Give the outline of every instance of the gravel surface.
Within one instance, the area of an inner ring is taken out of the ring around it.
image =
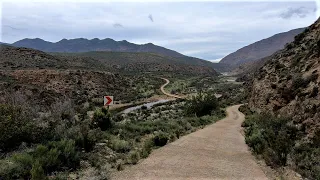
[[[111,177],[115,180],[168,180],[183,180],[226,179],[253,179],[262,180],[267,178],[252,156],[245,143],[244,138],[241,134],[241,124],[244,119],[244,115],[238,111],[239,105],[227,108],[227,117],[214,124],[210,125],[205,128],[185,136],[163,147],[153,151],[149,157],[141,161],[136,165],[126,168],[125,170],[113,173]]]

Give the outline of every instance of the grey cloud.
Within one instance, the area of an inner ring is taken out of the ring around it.
[[[112,25],[114,26],[112,27],[117,28],[123,28],[123,25],[119,23],[116,23]]]
[[[152,14],[149,14],[148,18],[149,18],[151,22],[154,22]]]
[[[311,10],[306,8],[307,7],[300,7],[298,8],[291,8],[287,9],[287,11],[280,14],[280,17],[284,19],[289,19],[295,16],[299,17],[300,18],[305,18],[310,12],[311,14]]]

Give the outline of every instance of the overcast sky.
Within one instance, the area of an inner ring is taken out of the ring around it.
[[[82,37],[90,39],[95,38],[111,38],[117,40],[127,40],[134,43],[142,44],[150,42],[179,52],[187,55],[209,60],[219,59],[240,48],[254,42],[281,32],[311,25],[319,16],[316,1],[280,2],[241,2],[237,1],[225,2],[124,2],[120,3],[114,2],[60,2],[40,2],[13,1],[2,2],[1,42],[11,43],[24,38],[41,38],[48,41],[56,42],[64,38],[69,39]]]

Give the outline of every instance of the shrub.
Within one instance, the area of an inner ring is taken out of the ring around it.
[[[44,173],[44,171],[39,161],[36,161],[33,165],[31,171],[31,180],[43,180],[47,179]]]
[[[6,180],[15,179],[29,179],[30,175],[30,170],[32,169],[32,165],[34,160],[32,156],[30,154],[26,153],[15,153],[17,154],[13,154],[12,157],[9,158],[9,157],[0,161],[0,178],[2,178]]]
[[[130,145],[128,141],[122,140],[117,137],[114,137],[110,140],[111,144],[111,148],[117,152],[122,153],[129,152],[131,148],[130,149]]]
[[[113,123],[111,119],[111,115],[110,114],[106,108],[102,108],[96,111],[95,112],[93,118],[93,124],[97,126],[103,131],[110,129],[112,127]]]
[[[320,179],[320,163],[319,165],[320,159],[320,131],[318,130],[315,134],[313,138],[308,142],[304,142],[294,147],[293,158],[294,164],[295,162],[296,171],[300,173],[302,175],[311,179]]]
[[[137,151],[131,151],[129,154],[129,156],[128,163],[133,164],[137,164],[140,159],[140,153]]]
[[[262,154],[268,165],[277,166],[282,166],[286,165],[287,161],[287,157],[293,147],[295,141],[297,137],[297,129],[293,126],[290,125],[290,119],[281,117],[278,118],[274,116],[267,114],[260,115],[253,115],[248,117],[242,125],[245,128],[246,142],[253,151],[258,154]]]
[[[160,132],[160,133],[157,134],[154,138],[154,145],[157,146],[161,146],[159,147],[166,145],[169,139],[169,138],[168,134]]]
[[[218,109],[218,102],[213,92],[205,94],[201,93],[200,93],[196,96],[194,96],[190,101],[189,99],[186,103],[186,110],[185,108],[186,114],[190,115],[194,114],[197,116],[199,116],[210,115],[212,111]]]
[[[239,111],[243,113],[245,115],[252,115],[253,113],[248,106],[249,105],[243,105],[239,107]],[[242,122],[245,123],[245,122],[246,121]]]
[[[250,136],[248,136],[245,138],[245,142],[249,145],[248,146],[252,148],[255,153],[259,154],[263,153],[263,151],[265,147],[266,142],[265,141],[263,138],[262,132],[256,127],[255,127],[256,125],[252,127],[250,134]]]
[[[12,161],[8,159],[3,159],[5,160],[0,160],[0,178],[4,179],[2,180],[18,179],[20,176],[22,167],[19,164]]]
[[[296,76],[293,80],[293,86],[294,90],[299,89],[301,87],[305,88],[309,84],[312,79],[311,78],[307,78],[305,79],[300,75]]]
[[[33,152],[25,152],[13,154],[12,157],[8,158],[6,162],[2,161],[1,164],[4,163],[6,164],[6,168],[0,170],[0,176],[6,179],[19,179],[21,178],[26,179],[30,179],[30,177],[33,179],[44,179],[45,174],[53,172],[53,171],[62,170],[65,168],[71,169],[78,167],[80,163],[79,155],[75,148],[74,141],[70,140],[62,140],[60,141],[49,142],[48,145],[38,145]]]
[[[10,161],[16,164],[17,164],[16,169],[12,169],[15,171],[15,176],[18,177],[23,177],[25,178],[29,176],[30,170],[31,170],[34,159],[30,154],[26,153],[18,153],[13,155]]]
[[[144,142],[141,154],[141,157],[144,158],[148,157],[152,150],[152,148],[154,145],[154,143],[152,139],[148,139]]]
[[[55,157],[56,157],[55,154],[57,154],[53,151],[58,151],[59,157],[58,155],[59,160],[61,163],[60,165],[64,167],[66,167],[74,169],[80,165],[80,158],[79,154],[76,149],[74,140],[66,140],[66,139],[59,141],[55,141],[49,142],[48,147],[49,150],[47,156],[49,158],[45,161],[50,162],[50,158]],[[55,162],[53,158],[51,162]]]
[[[20,107],[9,105],[0,104],[0,127],[1,131],[0,136],[0,149],[5,151],[13,149],[19,145],[23,142],[29,143],[36,142],[40,141],[43,136],[43,132],[41,128],[36,126],[34,122],[32,122],[31,116],[27,114],[25,110]]]

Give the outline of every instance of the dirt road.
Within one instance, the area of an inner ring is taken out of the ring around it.
[[[253,157],[249,151],[243,137],[240,132],[241,128],[241,123],[244,119],[244,115],[238,111],[239,105],[227,108],[227,117],[203,129],[185,136],[163,147],[153,151],[147,159],[141,161],[136,165],[127,168],[123,171],[117,172],[112,175],[112,179],[117,180],[186,180],[229,179],[255,179],[260,180],[267,179],[264,173],[256,163]]]
[[[180,99],[183,98],[177,95],[171,94],[167,92],[164,90],[165,86],[166,86],[171,82],[169,80],[165,78],[160,78],[166,81],[166,83],[162,85],[160,89],[162,92],[164,94],[168,96]]]

